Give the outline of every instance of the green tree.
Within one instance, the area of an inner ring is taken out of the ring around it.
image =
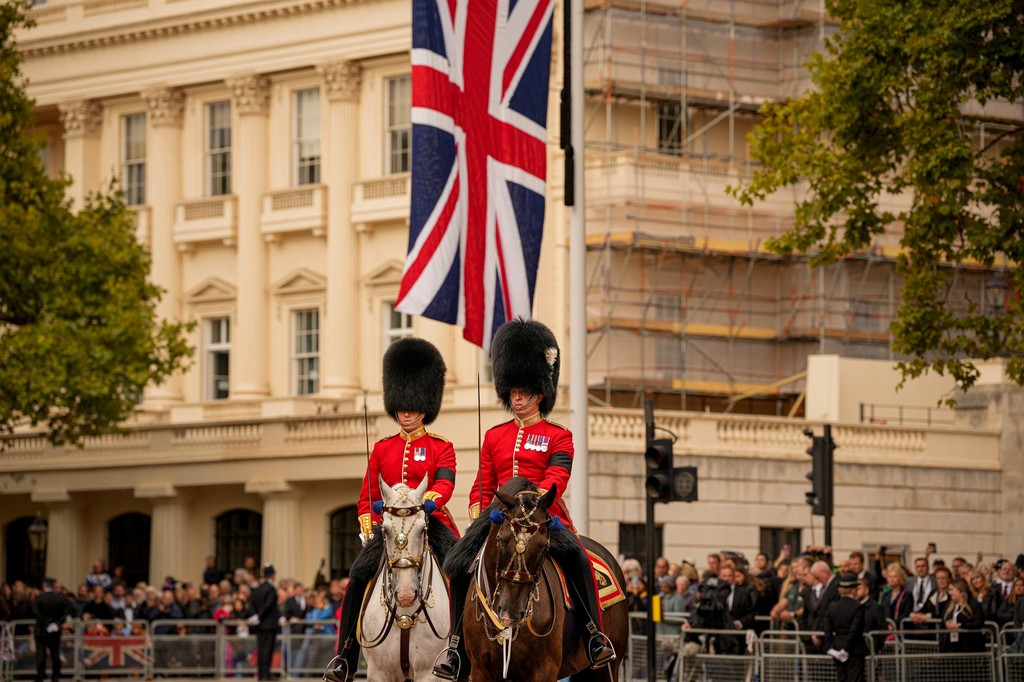
[[[183,366],[192,353],[182,337],[186,325],[158,320],[155,308],[161,292],[147,280],[150,264],[148,255],[135,237],[130,213],[116,188],[91,196],[83,210],[74,212],[64,193],[69,181],[48,179],[40,160],[40,140],[33,134],[32,100],[27,97],[15,40],[16,31],[29,26],[23,1],[0,3],[0,435],[20,425],[44,425],[51,443],[81,443],[81,437],[117,431],[147,384],[158,383]]]
[[[763,107],[764,119],[751,135],[752,155],[763,166],[746,185],[733,192],[748,205],[788,186],[803,185],[810,191],[797,203],[793,228],[768,246],[777,252],[810,254],[816,265],[867,249],[885,231],[902,233],[896,267],[903,277],[901,304],[893,326],[894,350],[907,359],[899,364],[905,379],[930,371],[951,375],[960,389],[968,390],[979,374],[967,358],[989,358],[1009,352],[1008,373],[1017,384],[1024,384],[1024,327],[1016,283],[1024,282],[1022,227],[1024,215],[1024,160],[1020,106],[1024,82],[1024,2],[1004,0],[974,3],[951,0],[829,0],[826,7],[840,28],[826,43],[828,55],[814,54],[807,64],[815,87],[799,98]],[[1001,267],[1005,260],[1012,295],[1005,315],[987,315],[979,300],[949,305],[957,278],[967,267]],[[1016,103],[1018,111],[982,140],[982,105],[1000,102]],[[898,195],[909,202],[904,210],[886,210],[885,199]]]

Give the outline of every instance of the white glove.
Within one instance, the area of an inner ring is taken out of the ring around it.
[[[368,541],[372,540],[374,536],[371,532],[368,536],[360,531],[359,536],[362,546],[365,547]]]
[[[250,625],[258,625],[260,622],[258,615],[252,615],[245,621]]]

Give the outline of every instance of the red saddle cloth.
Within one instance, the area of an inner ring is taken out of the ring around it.
[[[588,555],[590,559],[595,576],[598,594],[599,605],[602,611],[605,611],[613,605],[625,599],[625,593],[614,577],[614,573],[602,558],[588,550]],[[552,562],[561,582],[566,608],[571,608],[571,602],[564,574],[557,562]]]

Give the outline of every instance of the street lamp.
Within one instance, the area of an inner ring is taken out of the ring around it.
[[[48,529],[47,522],[37,513],[34,519],[28,528],[27,531],[31,548],[33,552],[33,561],[35,565],[35,574],[39,577],[38,585],[42,587],[45,570],[45,566],[44,559],[46,550]]]
[[[1002,272],[995,272],[990,280],[984,284],[984,292],[986,307],[986,311],[991,315],[996,314],[1000,314],[1005,311],[1009,288],[1003,277]]]

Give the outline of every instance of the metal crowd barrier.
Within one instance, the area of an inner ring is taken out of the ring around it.
[[[169,678],[253,678],[257,673],[256,638],[245,621],[179,620],[161,619],[149,623],[145,621],[101,620],[72,621],[66,625],[61,636],[62,677],[76,680],[132,678],[138,679]],[[338,622],[334,620],[309,620],[286,625],[276,639],[271,671],[290,679],[319,677],[333,656]],[[33,621],[10,621],[9,628],[13,638],[14,660],[4,661],[0,671],[0,681],[36,679],[37,655]],[[47,660],[47,679],[51,673]]]
[[[678,636],[657,634],[659,655],[656,679],[662,682],[829,682],[836,679],[835,662],[813,645],[811,637],[822,633],[792,630],[769,629],[756,636],[752,631],[690,629]],[[905,628],[865,633],[868,654],[865,661],[865,675],[868,682],[1024,682],[1024,629],[1003,628],[1000,632],[992,622],[980,630],[953,632],[935,621],[932,628]],[[647,680],[646,640],[643,623],[644,613],[633,613],[624,679],[636,682]],[[661,652],[679,652],[674,660]]]

